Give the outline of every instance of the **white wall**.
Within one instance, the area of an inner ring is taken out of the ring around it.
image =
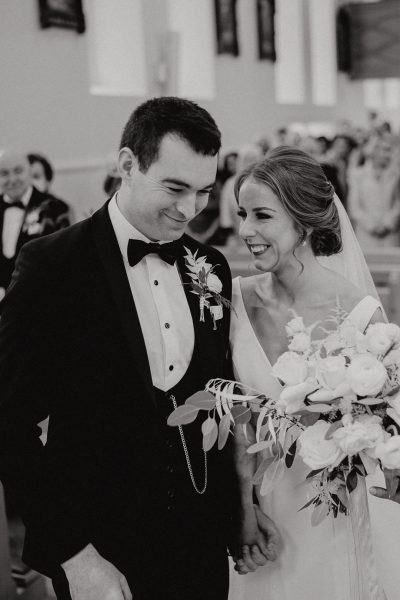
[[[57,170],[54,191],[74,205],[78,217],[99,206],[104,199],[101,185],[104,175],[104,157],[118,146],[121,129],[131,111],[145,98],[127,98],[92,96],[89,92],[87,35],[78,35],[74,31],[52,28],[41,30],[38,23],[38,3],[34,0],[0,0],[0,147],[14,146],[27,151],[42,151],[55,163]],[[210,110],[221,127],[225,147],[235,147],[262,133],[270,134],[280,125],[293,121],[331,121],[343,116],[359,123],[364,121],[365,113],[362,107],[362,87],[360,82],[352,83],[344,76],[339,76],[339,103],[335,108],[315,107],[309,102],[300,106],[277,105],[274,100],[274,68],[271,62],[257,60],[257,43],[254,0],[238,0],[238,11],[240,57],[216,56],[216,99],[200,103]],[[152,70],[157,59],[157,44],[167,22],[165,0],[144,0],[147,67],[150,71],[150,95],[154,95],[155,85]]]

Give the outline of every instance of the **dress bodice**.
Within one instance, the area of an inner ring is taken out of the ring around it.
[[[235,377],[241,382],[262,392],[268,391],[268,396],[274,398],[278,397],[282,389],[280,384],[272,374],[272,366],[265,351],[262,347],[251,323],[245,307],[240,285],[240,277],[233,279],[232,296],[232,302],[235,310],[231,319],[231,326],[230,339],[232,350],[232,357]],[[364,332],[372,316],[381,305],[377,299],[371,296],[364,296],[347,316],[354,323],[359,331]]]

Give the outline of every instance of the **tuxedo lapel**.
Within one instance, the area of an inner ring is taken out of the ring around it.
[[[123,331],[126,336],[130,350],[138,371],[144,381],[148,393],[155,403],[150,367],[143,335],[138,316],[118,244],[109,216],[107,203],[92,216],[92,229],[94,240],[100,260],[104,268],[105,274],[107,280],[121,320]]]

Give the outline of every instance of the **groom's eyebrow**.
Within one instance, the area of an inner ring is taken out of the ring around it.
[[[191,187],[188,183],[182,180],[174,178],[166,178],[162,180],[162,183],[170,183],[176,185],[178,185],[187,189],[190,189]],[[212,182],[201,189],[212,191],[210,190],[215,186],[215,182]]]

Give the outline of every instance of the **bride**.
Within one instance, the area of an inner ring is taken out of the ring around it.
[[[305,153],[295,148],[281,146],[271,151],[264,160],[248,168],[239,175],[235,190],[241,224],[239,233],[253,256],[254,265],[261,274],[233,280],[233,300],[236,316],[232,315],[231,340],[235,379],[274,398],[280,394],[281,384],[272,376],[271,367],[288,346],[285,326],[295,313],[303,318],[306,326],[319,321],[323,327],[330,328],[326,321],[338,300],[360,331],[364,331],[369,323],[386,320],[369,272],[346,213],[317,162]],[[250,456],[245,451],[246,440],[237,436],[237,452],[242,458],[238,470],[243,492],[244,522],[242,539],[243,554],[235,569],[246,577],[232,573],[229,600],[350,600],[355,596],[352,568],[352,549],[349,519],[341,514],[336,519],[330,514],[319,526],[311,527],[309,510],[298,511],[308,501],[307,486],[301,485],[309,471],[299,456],[271,493],[258,499],[261,508],[275,523],[281,534],[281,545],[276,561],[266,561],[260,548],[264,549],[257,526],[258,510],[253,507],[253,487],[249,473],[255,471]],[[374,510],[381,513],[387,510],[387,503],[373,498],[378,505]],[[378,554],[386,544],[381,538]]]

